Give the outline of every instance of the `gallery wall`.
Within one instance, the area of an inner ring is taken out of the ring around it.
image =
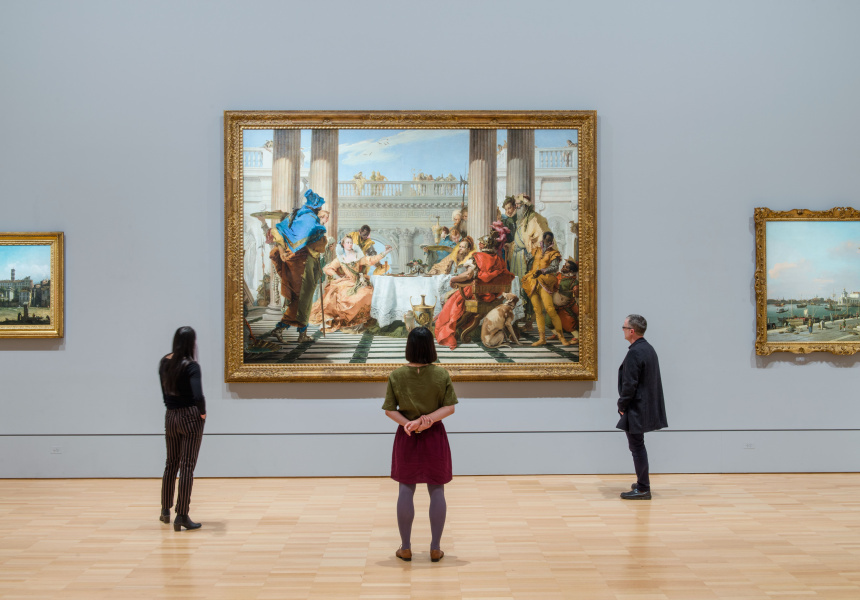
[[[654,472],[855,471],[860,468],[856,357],[824,354],[755,356],[753,207],[825,209],[860,205],[860,79],[857,75],[859,4],[847,1],[563,2],[256,2],[5,2],[0,21],[0,231],[64,231],[66,236],[66,333],[62,340],[0,340],[0,477],[158,477],[163,466],[163,408],[155,370],[179,324],[196,328],[209,415],[197,475],[210,476],[387,475],[394,426],[380,410],[386,384],[225,384],[223,377],[223,111],[251,109],[596,109],[598,116],[598,382],[468,382],[455,385],[461,401],[448,426],[458,474],[632,472],[624,435],[614,429],[617,368],[628,349],[619,326],[629,312],[641,313],[650,321],[647,337],[660,355],[670,429],[647,436]]]

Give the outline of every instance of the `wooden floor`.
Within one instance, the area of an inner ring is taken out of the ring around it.
[[[440,563],[430,563],[426,491],[418,489],[411,564],[393,557],[399,542],[394,511],[397,484],[386,478],[273,479],[197,479],[190,513],[204,528],[178,533],[158,521],[160,480],[0,480],[0,598],[127,599],[141,598],[270,599],[315,598],[395,599],[400,598],[645,599],[792,598],[860,599],[860,474],[787,475],[654,475],[654,500],[637,502],[619,500],[618,493],[629,487],[630,476],[576,476],[458,477],[446,487],[448,519],[442,545],[447,554]]]

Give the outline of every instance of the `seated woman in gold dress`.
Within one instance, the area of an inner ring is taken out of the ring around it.
[[[386,246],[383,253],[372,256],[365,256],[356,251],[351,237],[347,236],[340,241],[343,252],[334,260],[323,268],[323,272],[334,279],[325,290],[322,305],[318,299],[312,307],[309,322],[319,326],[322,322],[322,314],[324,309],[326,331],[334,331],[343,328],[356,328],[369,321],[373,288],[367,273],[368,267],[378,265],[389,253],[392,246]]]

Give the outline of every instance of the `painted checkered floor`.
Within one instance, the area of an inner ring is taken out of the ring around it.
[[[348,364],[399,363],[404,360],[406,339],[337,332],[328,332],[324,338],[320,329],[311,325],[307,330],[313,341],[300,344],[295,343],[299,334],[291,327],[283,336],[284,343],[281,350],[261,356],[246,355],[245,363],[274,363],[307,364],[313,363]],[[452,351],[444,346],[436,346],[440,363],[563,363],[578,362],[578,345],[563,347],[558,341],[550,341],[546,346],[533,348],[530,344],[537,339],[536,334],[525,333],[522,339],[524,345],[490,349],[478,343],[465,344]],[[255,336],[265,336],[275,326],[272,322],[257,321],[250,324]],[[267,341],[278,342],[274,337],[265,337]]]

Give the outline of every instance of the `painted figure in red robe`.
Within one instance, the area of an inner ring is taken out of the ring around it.
[[[474,253],[466,266],[465,272],[452,278],[450,283],[455,290],[450,294],[441,311],[436,318],[435,333],[437,342],[454,350],[458,344],[456,338],[456,323],[465,314],[465,301],[475,297],[475,284],[499,287],[499,291],[484,292],[477,295],[478,300],[490,302],[496,299],[513,280],[514,276],[507,268],[505,262],[496,253],[497,238],[494,233],[480,238],[478,243],[479,251]]]

